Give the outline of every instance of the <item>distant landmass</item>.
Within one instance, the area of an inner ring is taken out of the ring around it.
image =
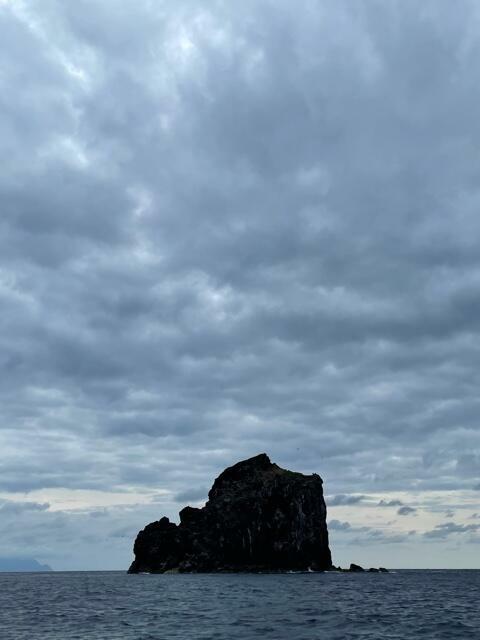
[[[49,572],[53,570],[48,564],[40,564],[36,559],[29,557],[9,557],[11,558],[0,557],[0,572]]]
[[[180,525],[172,524],[166,516],[148,525],[138,534],[134,546],[135,559],[129,569],[129,573],[200,572],[239,571],[257,572],[264,571],[313,571],[333,569],[326,520],[326,507],[323,495],[322,480],[318,474],[306,475],[286,470],[271,462],[264,453],[226,468],[215,481],[209,493],[209,500],[203,508],[185,507],[180,513]]]

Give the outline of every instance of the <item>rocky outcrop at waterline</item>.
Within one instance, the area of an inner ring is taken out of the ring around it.
[[[364,569],[363,567],[354,563],[351,563],[349,569],[343,569],[340,567],[333,567],[332,570],[341,572],[360,573],[388,573],[388,570],[384,567]]]
[[[180,524],[176,525],[165,517],[148,525],[138,534],[134,546],[135,558],[129,570],[130,573],[149,572],[162,573],[171,571],[194,572],[242,571],[246,572],[328,570],[333,568],[329,546],[325,502],[323,496],[322,480],[318,474],[306,475],[286,470],[271,462],[266,454],[261,454],[226,469],[215,481],[204,508],[185,507],[180,513]]]

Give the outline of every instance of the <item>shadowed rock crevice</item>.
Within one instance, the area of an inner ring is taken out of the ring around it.
[[[129,569],[130,573],[175,571],[186,572],[307,570],[323,570],[332,568],[326,520],[326,507],[323,496],[322,479],[317,474],[305,475],[283,469],[271,462],[266,454],[261,454],[226,469],[214,482],[207,504],[200,509],[187,506],[180,513],[180,525],[175,525],[165,517],[148,525],[137,536],[134,547],[135,560]]]

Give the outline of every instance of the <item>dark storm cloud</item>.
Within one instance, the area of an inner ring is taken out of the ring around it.
[[[71,2],[0,2],[2,50],[0,141],[0,271],[1,461],[0,489],[13,492],[63,487],[122,491],[167,489],[178,497],[208,486],[226,465],[265,449],[278,464],[321,474],[332,505],[360,505],[364,494],[413,490],[470,490],[478,481],[480,446],[478,423],[480,277],[477,156],[480,134],[477,112],[480,90],[475,80],[480,56],[474,2],[381,3],[247,2]]]

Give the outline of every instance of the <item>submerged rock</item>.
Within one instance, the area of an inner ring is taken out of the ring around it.
[[[185,507],[180,513],[180,525],[173,524],[165,517],[148,525],[138,534],[134,546],[135,559],[129,569],[129,573],[178,571],[185,572],[312,570],[332,569],[326,520],[326,507],[323,496],[322,480],[317,474],[305,475],[283,469],[271,462],[266,454],[261,454],[226,469],[215,481],[209,493],[209,500],[203,508]]]

